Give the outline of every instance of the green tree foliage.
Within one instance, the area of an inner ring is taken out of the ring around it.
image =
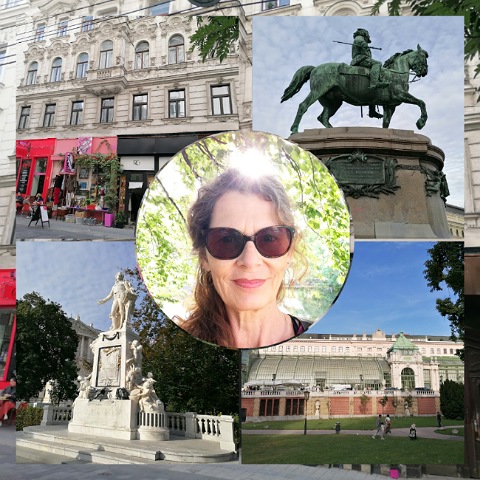
[[[164,311],[170,315],[167,306],[185,306],[192,288],[198,261],[192,256],[191,245],[186,226],[186,218],[189,207],[196,198],[199,186],[211,180],[227,169],[235,165],[234,159],[246,161],[252,158],[258,161],[250,167],[257,168],[264,156],[273,165],[274,173],[281,181],[293,204],[297,224],[302,232],[304,249],[303,254],[309,266],[307,274],[285,297],[284,306],[291,314],[314,321],[325,313],[339,293],[345,281],[350,265],[350,217],[341,191],[323,164],[311,154],[276,136],[267,134],[230,132],[206,138],[191,145],[177,155],[164,167],[150,187],[139,212],[137,227],[136,245],[138,262],[145,282],[150,293]]]
[[[387,3],[389,15],[396,16],[401,15],[402,6],[406,6],[410,7],[414,15],[423,16],[463,16],[465,20],[464,28],[465,46],[465,57],[466,61],[474,59],[476,55],[480,53],[480,12],[478,6],[478,0],[377,0],[372,9],[372,15],[378,14],[381,6]],[[475,72],[480,73],[480,65],[478,65]]]
[[[27,400],[32,397],[36,397],[43,388],[47,381],[56,380],[51,395],[57,402],[75,397],[77,388],[74,382],[77,375],[77,368],[75,362],[75,357],[78,344],[78,337],[71,324],[59,304],[44,299],[35,291],[24,296],[21,300],[17,301],[17,363],[18,383],[17,390],[19,399]]]
[[[217,414],[236,415],[239,411],[239,379],[240,353],[211,345],[195,339],[166,318],[147,291],[136,270],[126,269],[124,272],[141,299],[132,316],[133,327],[140,336],[140,342],[143,346],[143,360],[142,373],[152,372],[156,380],[155,389],[157,394],[169,411],[182,412],[193,411],[204,414]]]
[[[221,63],[227,56],[231,47],[239,38],[239,20],[237,16],[209,16],[207,17],[197,16],[197,30],[190,38],[191,47],[190,52],[197,48],[204,63],[209,58],[217,57]]]
[[[442,316],[447,317],[450,322],[451,332],[450,338],[454,341],[460,340],[464,342],[465,329],[464,318],[464,252],[463,243],[457,242],[439,242],[427,251],[431,257],[425,263],[424,275],[427,281],[431,291],[442,291],[447,288],[451,296],[444,298],[440,298],[436,300],[436,308]],[[458,350],[457,353],[463,360],[463,350]]]
[[[441,410],[444,416],[449,419],[453,419],[464,420],[464,384],[455,382],[451,380],[447,380],[440,386],[440,400]]]

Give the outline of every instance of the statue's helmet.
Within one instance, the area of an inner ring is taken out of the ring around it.
[[[364,38],[367,43],[371,43],[371,41],[369,33],[366,29],[360,28],[353,34],[353,38],[360,36],[364,37]]]

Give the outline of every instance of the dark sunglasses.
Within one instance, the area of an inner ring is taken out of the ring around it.
[[[277,258],[286,254],[290,249],[295,231],[294,227],[286,226],[272,226],[261,229],[250,237],[235,229],[222,227],[207,229],[205,244],[208,251],[213,257],[218,259],[229,260],[237,258],[243,251],[247,242],[252,241],[261,255],[267,258]]]

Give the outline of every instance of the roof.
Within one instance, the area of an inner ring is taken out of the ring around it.
[[[398,337],[394,344],[390,348],[387,352],[395,351],[410,350],[414,350],[418,351],[419,349],[417,346],[412,343],[412,341],[408,339],[404,336],[403,332],[400,332]]]

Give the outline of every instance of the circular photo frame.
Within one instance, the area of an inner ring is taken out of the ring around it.
[[[260,348],[280,343],[301,334],[323,317],[341,292],[349,271],[353,243],[351,239],[351,218],[343,193],[325,166],[313,154],[276,135],[258,132],[225,132],[201,139],[175,155],[157,174],[145,195],[138,214],[136,234],[136,255],[142,277],[150,294],[168,318],[200,340],[230,348]]]

